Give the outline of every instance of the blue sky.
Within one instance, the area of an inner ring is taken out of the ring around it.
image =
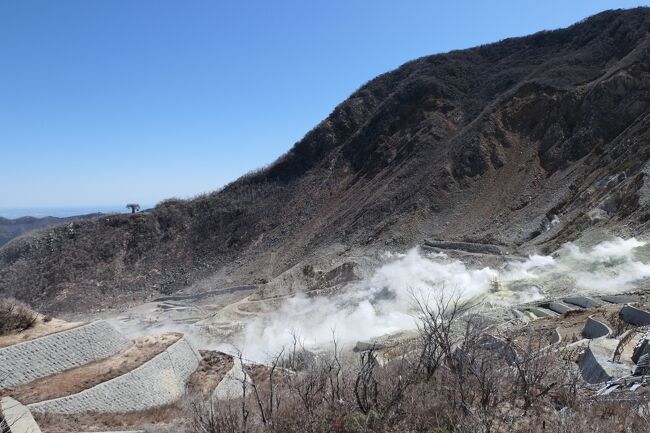
[[[0,4],[0,208],[17,207],[95,206],[132,202],[153,203],[168,197],[188,197],[216,189],[246,172],[268,164],[281,155],[363,83],[414,58],[567,25],[605,9],[634,7],[649,2],[584,0],[449,1],[319,0],[272,1],[134,0],[2,0]]]

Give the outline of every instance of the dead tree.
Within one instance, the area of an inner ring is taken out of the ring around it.
[[[270,426],[273,422],[274,410],[276,413],[280,406],[281,398],[274,382],[274,377],[275,371],[282,359],[284,352],[284,348],[282,348],[280,352],[272,359],[270,368],[268,370],[268,384],[269,388],[268,393],[268,403],[265,404],[263,396],[259,389],[258,385],[253,381],[251,382],[251,386],[254,392],[254,397],[257,403],[261,420],[264,426]]]
[[[131,213],[133,214],[139,211],[140,209],[140,205],[135,203],[130,203],[126,205],[126,208],[131,209]]]
[[[534,401],[546,394],[557,385],[557,380],[554,380],[552,368],[554,363],[553,354],[543,350],[548,343],[540,333],[530,333],[525,336],[524,346],[520,346],[513,339],[509,342],[512,352],[515,356],[512,359],[512,365],[515,371],[515,381],[514,385],[518,395],[524,400],[524,409],[531,407]]]
[[[463,341],[462,335],[454,332],[461,316],[467,312],[467,307],[463,305],[459,294],[455,293],[448,296],[441,294],[433,299],[422,299],[413,295],[414,299],[419,311],[418,318],[418,325],[420,340],[420,360],[419,367],[423,369],[428,380],[434,375],[444,359],[451,362],[454,349]]]

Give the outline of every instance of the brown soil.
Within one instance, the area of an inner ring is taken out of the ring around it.
[[[0,395],[9,395],[25,404],[30,404],[74,394],[127,373],[142,365],[163,351],[181,337],[181,333],[167,333],[158,335],[141,337],[136,338],[131,345],[113,356],[56,374],[39,379],[15,388],[3,390]]]
[[[25,330],[0,336],[0,348],[9,346],[41,337],[76,327],[82,325],[82,322],[66,322],[61,320],[48,317],[49,316],[39,315],[36,322],[33,326]]]
[[[234,363],[232,357],[221,352],[206,350],[201,350],[200,352],[202,359],[197,369],[190,377],[188,381],[188,390],[195,391],[205,396],[210,395],[226,374],[232,367]]]

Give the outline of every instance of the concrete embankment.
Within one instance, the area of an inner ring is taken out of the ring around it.
[[[650,325],[650,313],[630,305],[626,305],[621,309],[620,314],[621,318],[631,324],[638,326],[643,326]]]
[[[129,345],[130,341],[105,321],[97,321],[85,325],[45,336],[0,349],[0,389],[25,384],[37,379],[87,364],[92,361],[110,356],[116,353]]]
[[[224,400],[240,398],[243,396],[243,389],[244,383],[249,381],[248,377],[244,372],[242,363],[238,357],[234,357],[233,360],[234,361],[233,366],[226,374],[214,390],[212,396],[212,400]]]
[[[148,362],[128,373],[73,395],[28,405],[31,411],[41,413],[49,413],[70,414],[90,412],[114,413],[140,411],[173,403],[183,395],[187,381],[198,366],[201,358],[199,354],[185,337],[179,340]]]
[[[510,254],[504,247],[496,245],[454,241],[448,241],[424,240],[424,246],[439,249],[448,249],[468,252],[471,253],[495,255],[501,255]]]
[[[619,340],[607,338],[599,338],[590,341],[580,362],[580,370],[583,378],[589,383],[598,383],[606,381],[616,377],[621,377],[629,375],[632,373],[630,365],[620,362],[616,362],[612,360],[612,356],[618,345]]]
[[[612,334],[612,330],[604,323],[590,316],[585,323],[582,332],[583,336],[589,339],[593,339],[597,338],[610,336]]]
[[[10,397],[4,397],[0,402],[0,413],[4,421],[4,425],[0,421],[0,431],[5,431],[4,429],[8,428],[11,433],[41,433],[41,431],[34,419],[28,408],[16,400]]]

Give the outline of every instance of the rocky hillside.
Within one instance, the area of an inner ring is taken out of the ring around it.
[[[107,302],[137,299],[152,292],[171,292],[207,277],[234,284],[270,279],[307,258],[335,252],[405,248],[421,242],[424,237],[499,244],[548,250],[589,230],[602,228],[634,235],[644,230],[650,217],[647,161],[650,151],[650,8],[604,12],[565,29],[545,32],[460,51],[420,58],[378,77],[361,87],[281,158],[267,168],[245,176],[217,192],[186,201],[168,200],[146,214],[104,216],[23,236],[0,249],[0,294],[13,296],[49,310],[87,308]]]
[[[78,219],[85,219],[95,217],[99,215],[98,213],[71,217],[53,217],[49,216],[40,218],[28,216],[12,219],[0,217],[0,246],[4,245],[14,238],[31,231],[49,227],[54,225],[61,224]]]

